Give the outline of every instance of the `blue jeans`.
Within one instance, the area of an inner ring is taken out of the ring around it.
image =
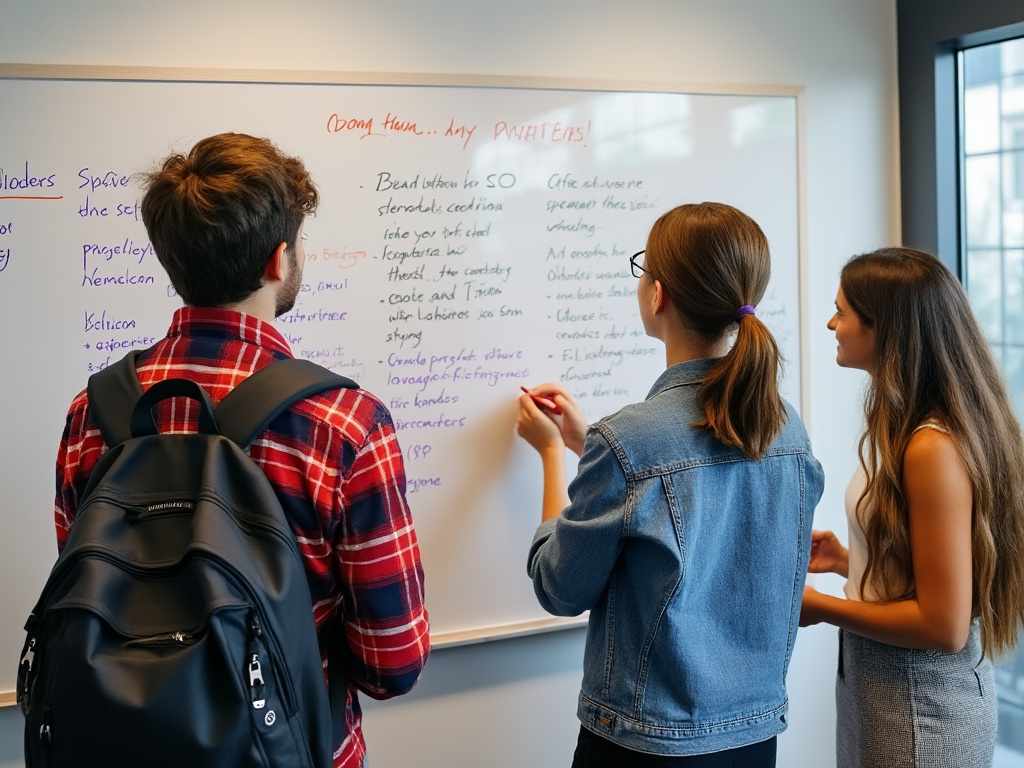
[[[776,768],[776,737],[748,746],[703,755],[681,756],[652,755],[631,750],[609,741],[581,726],[572,768]]]

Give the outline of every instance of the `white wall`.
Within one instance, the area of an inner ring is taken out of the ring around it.
[[[843,527],[842,492],[853,467],[861,377],[834,366],[835,344],[826,329],[841,265],[850,255],[899,241],[895,17],[894,0],[452,0],[391,0],[386,3],[356,3],[349,0],[89,0],[0,0],[0,62],[11,63],[357,71],[545,77],[716,85],[769,84],[805,86],[806,169],[811,435],[827,476],[825,496],[817,514],[818,527]],[[581,673],[583,631],[570,631],[436,652],[418,688],[407,698],[382,704],[367,703],[366,728],[373,768],[396,766],[568,766],[578,727],[574,701]],[[801,631],[790,674],[791,726],[779,741],[779,766],[817,768],[833,764],[835,632],[827,627]],[[0,768],[21,766],[21,718],[14,707],[0,710]]]

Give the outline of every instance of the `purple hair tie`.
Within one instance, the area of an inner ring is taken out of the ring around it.
[[[734,320],[739,321],[743,316],[748,315],[755,315],[755,307],[752,305],[746,304],[739,307],[734,314]]]

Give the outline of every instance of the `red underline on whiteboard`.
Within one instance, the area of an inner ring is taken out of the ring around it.
[[[36,200],[58,200],[63,199],[63,196],[49,196],[51,197],[43,196],[0,196],[0,199]]]

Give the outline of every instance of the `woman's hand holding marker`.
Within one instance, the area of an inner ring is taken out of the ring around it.
[[[531,402],[552,422],[556,424],[561,434],[563,443],[578,456],[582,455],[588,423],[581,409],[567,389],[560,385],[552,383],[545,383],[531,389],[520,387],[530,400],[521,397],[521,409],[526,408],[525,403]],[[527,422],[534,417],[526,413],[521,413]],[[519,431],[524,436],[525,423],[521,423]]]
[[[540,407],[549,411],[554,414],[558,415],[562,415],[562,410],[553,399],[539,395],[530,395],[534,402]],[[527,394],[531,394],[525,386],[521,386],[522,391]]]

